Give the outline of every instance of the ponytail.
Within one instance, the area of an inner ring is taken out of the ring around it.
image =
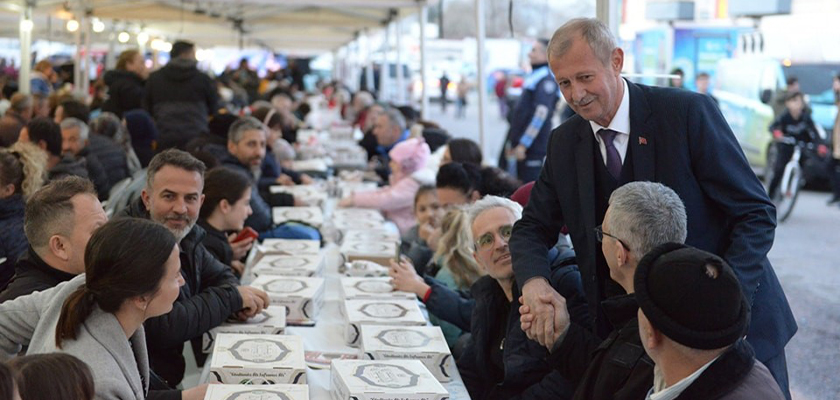
[[[75,291],[64,301],[56,328],[55,339],[56,347],[60,349],[63,341],[77,339],[80,325],[88,318],[96,307],[107,313],[115,314],[126,300],[139,296],[155,293],[165,273],[165,265],[177,242],[171,232],[162,225],[145,219],[119,218],[108,222],[94,231],[85,249],[85,283]]]
[[[55,342],[58,349],[61,349],[63,340],[75,340],[80,326],[91,314],[96,303],[95,296],[87,289],[85,285],[82,285],[67,298],[63,304],[56,328]]]

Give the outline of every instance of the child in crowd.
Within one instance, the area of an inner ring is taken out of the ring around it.
[[[253,213],[250,205],[252,185],[249,177],[238,171],[229,168],[219,167],[211,170],[205,175],[204,188],[205,199],[200,211],[198,224],[208,233],[202,241],[205,248],[222,263],[231,267],[235,275],[240,279],[244,269],[244,265],[241,261],[253,245],[255,238],[246,238],[239,241],[234,241],[238,232],[244,229],[245,220]]]
[[[407,256],[418,270],[418,274],[422,275],[426,266],[430,261],[440,235],[439,227],[445,211],[440,205],[437,198],[436,189],[433,185],[423,185],[418,190],[414,202],[414,215],[418,223],[402,236],[401,247],[401,252]]]
[[[90,368],[83,362],[70,354],[60,353],[49,353],[24,356],[12,359],[9,364],[14,372],[14,379],[21,399],[26,400],[93,400],[95,393],[94,381]],[[45,377],[49,377],[46,383]]]
[[[8,149],[0,149],[0,259],[6,259],[0,262],[0,292],[4,289],[14,274],[14,266],[19,256],[24,253],[28,246],[28,242],[24,233],[24,208],[26,198],[40,188],[44,182],[47,159],[46,153],[33,144],[26,142],[18,142]]]
[[[440,284],[452,290],[467,292],[475,281],[483,275],[473,256],[474,246],[466,213],[463,209],[455,207],[444,216],[441,226],[442,234],[434,255],[435,265],[427,271],[425,279],[416,273],[414,268],[408,261],[404,260],[399,263],[391,263],[393,283],[396,289],[414,293],[425,302],[431,290],[431,283]],[[430,321],[434,324],[440,326],[450,347],[454,348],[463,332],[458,326],[442,320],[435,315],[430,313]]]
[[[426,162],[431,154],[428,146],[422,139],[411,138],[397,144],[389,153],[391,173],[389,179],[390,185],[375,191],[355,193],[351,196],[341,200],[338,207],[352,207],[373,208],[383,211],[386,217],[396,224],[401,234],[405,234],[415,223],[413,212],[414,198],[421,185],[434,183],[434,178],[431,172],[425,169]]]

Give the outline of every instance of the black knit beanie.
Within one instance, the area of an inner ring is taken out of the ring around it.
[[[634,278],[635,296],[640,307],[652,326],[674,341],[690,348],[708,350],[722,348],[730,345],[746,334],[750,317],[750,309],[734,271],[718,256],[683,244],[667,243],[653,249],[640,260]]]

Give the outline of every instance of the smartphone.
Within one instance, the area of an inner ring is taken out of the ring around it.
[[[259,235],[255,230],[249,227],[245,227],[244,229],[239,232],[239,233],[234,239],[232,243],[236,243],[245,240],[249,238],[257,239]]]
[[[402,254],[401,253],[401,246],[399,242],[398,242],[396,246],[395,257],[395,261],[398,265],[402,260],[401,259]]]

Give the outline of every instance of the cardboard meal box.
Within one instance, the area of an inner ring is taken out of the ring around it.
[[[216,336],[223,333],[232,334],[261,334],[274,335],[283,334],[286,326],[286,308],[282,306],[274,306],[272,305],[263,310],[261,313],[243,322],[235,319],[231,319],[219,326],[210,330],[203,335],[203,342],[202,349],[204,353],[210,353],[214,345]]]
[[[264,239],[262,244],[255,244],[254,248],[256,252],[252,265],[261,260],[261,258],[267,255],[320,255],[320,241],[316,240],[292,239]]]
[[[441,329],[437,326],[407,327],[369,326],[363,325],[361,329],[361,346],[363,354],[363,358],[373,360],[398,360],[413,359],[421,361],[440,382],[449,382],[457,373],[456,365]]]
[[[354,140],[354,127],[346,125],[341,126],[331,126],[328,130],[330,139],[335,140],[347,140],[351,141]]]
[[[427,322],[418,305],[418,300],[394,299],[374,299],[368,300],[364,299],[352,300],[344,300],[344,312],[347,322],[345,333],[346,344],[358,348],[361,337],[361,325],[414,326],[426,326]]]
[[[251,285],[265,291],[269,295],[272,305],[278,305],[285,306],[287,310],[286,320],[287,324],[302,325],[313,325],[323,304],[324,278],[306,277],[292,277],[264,275],[253,280]]]
[[[328,171],[331,160],[323,158],[313,158],[315,159],[303,160],[294,160],[292,163],[292,170],[300,172],[308,172],[324,174]]]
[[[363,277],[341,277],[342,299],[402,299],[415,300],[417,296],[413,293],[395,290],[389,277],[375,277],[371,278]]]
[[[338,186],[341,195],[348,196],[354,193],[361,192],[374,191],[378,189],[378,185],[374,182],[356,181],[345,181],[339,181]]]
[[[388,277],[389,268],[379,264],[370,261],[360,260],[355,260],[357,261],[343,263],[339,266],[338,271],[341,274],[348,277],[365,277],[369,278],[378,277]]]
[[[387,228],[384,221],[364,220],[356,220],[339,218],[332,220],[332,224],[337,230],[341,232],[343,242],[343,235],[350,230],[359,230],[380,231],[387,230]]]
[[[342,147],[332,147],[328,150],[327,150],[333,162],[334,167],[348,169],[366,169],[368,162],[367,152],[360,146],[352,142],[352,146],[348,144],[341,144]]]
[[[284,335],[263,335],[219,334],[216,338],[210,368],[210,382],[230,384],[306,384],[306,369],[302,339],[298,336]]]
[[[279,224],[292,221],[303,222],[318,228],[323,224],[323,214],[321,208],[317,207],[275,207],[272,209],[273,215],[273,220],[275,224]]]
[[[382,242],[394,242],[396,243],[401,242],[401,238],[398,232],[385,229],[349,229],[343,232],[342,241],[351,241]]]
[[[321,276],[325,267],[325,260],[324,255],[272,255],[263,257],[252,267],[252,273],[256,278],[264,275],[308,277]]]
[[[322,207],[328,198],[326,188],[318,185],[298,185],[292,186],[274,185],[269,188],[270,193],[285,193],[293,195],[295,199],[300,201],[308,206],[317,207]]]
[[[383,215],[378,210],[363,208],[338,208],[333,213],[333,219],[341,219],[353,221],[375,221],[382,222],[385,220]]]
[[[287,384],[261,385],[257,386],[251,385],[236,385],[214,384],[208,386],[204,400],[309,400],[309,390],[308,385],[302,384]]]
[[[396,259],[398,255],[398,246],[396,242],[382,242],[360,241],[344,241],[341,245],[340,250],[345,262],[352,262],[358,260],[362,260],[371,261],[384,266],[390,266],[390,259]]]
[[[445,400],[449,398],[448,392],[437,380],[420,361],[414,360],[384,361],[342,360],[333,360],[331,367],[330,375],[332,396],[334,400]]]

